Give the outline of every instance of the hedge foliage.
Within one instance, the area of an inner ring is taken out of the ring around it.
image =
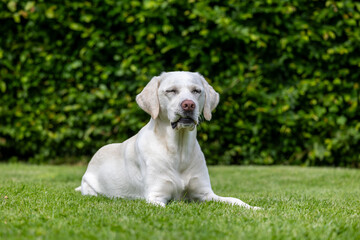
[[[90,156],[101,146],[107,143],[123,141],[138,131],[150,117],[135,104],[135,97],[152,77],[164,71],[182,70],[197,71],[204,75],[221,95],[221,100],[211,122],[200,124],[198,137],[209,164],[288,164],[354,166],[360,166],[359,78],[360,70],[360,3],[356,1],[297,1],[275,0],[260,1],[210,0],[125,1],[105,0],[81,1],[39,1],[0,0],[0,159],[7,160],[25,159],[31,162],[47,162],[58,157],[81,156]]]

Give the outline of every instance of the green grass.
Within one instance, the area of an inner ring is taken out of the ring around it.
[[[141,200],[133,201],[129,200],[82,196],[73,189],[80,184],[81,177],[85,170],[84,166],[31,166],[19,164],[11,165],[0,164],[0,239],[178,239],[339,239],[360,239],[360,171],[347,169],[286,167],[209,167],[213,190],[220,195],[237,197],[250,204],[262,207],[265,210],[257,211],[249,210],[220,203],[196,203],[172,202],[165,208],[149,205]]]

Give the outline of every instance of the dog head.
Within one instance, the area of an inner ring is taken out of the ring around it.
[[[209,121],[212,117],[211,113],[215,108],[219,101],[219,95],[207,82],[201,74],[189,72],[169,72],[167,73],[163,73],[159,76],[153,77],[140,94],[137,95],[136,100],[139,106],[146,112],[150,114],[153,119],[159,119],[169,121],[172,127],[177,130],[183,128],[187,128],[191,130],[199,123],[199,118],[202,111],[205,119]]]

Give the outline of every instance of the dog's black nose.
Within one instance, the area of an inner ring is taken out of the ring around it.
[[[193,111],[195,109],[196,105],[192,100],[184,100],[181,104],[182,109],[185,111]]]

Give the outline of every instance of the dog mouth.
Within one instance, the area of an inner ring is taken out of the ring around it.
[[[189,117],[183,117],[185,118],[180,118],[176,121],[175,122],[171,122],[171,125],[173,129],[177,128],[178,126],[179,125],[183,127],[188,127],[196,125],[196,121],[193,119]]]

